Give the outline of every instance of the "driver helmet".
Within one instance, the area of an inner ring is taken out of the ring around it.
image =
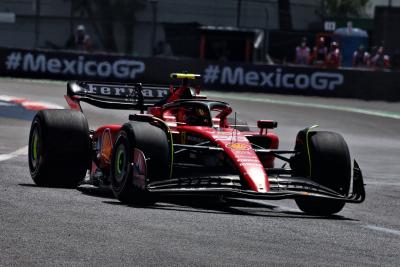
[[[200,107],[189,107],[185,109],[184,116],[184,122],[189,125],[194,125],[205,126],[209,124],[209,120],[208,115],[205,109]]]

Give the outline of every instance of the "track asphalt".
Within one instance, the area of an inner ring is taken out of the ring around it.
[[[230,103],[238,113],[238,118],[248,121],[250,125],[255,125],[257,119],[274,119],[280,123],[276,131],[281,137],[281,149],[291,149],[298,130],[310,125],[319,124],[321,129],[337,131],[342,134],[348,143],[352,156],[357,159],[365,177],[367,196],[366,201],[359,205],[348,205],[336,216],[327,218],[307,216],[300,212],[292,200],[276,201],[236,201],[227,203],[212,199],[165,199],[151,207],[141,208],[122,205],[108,194],[86,194],[76,190],[44,188],[36,187],[30,178],[27,163],[26,148],[32,112],[18,109],[20,116],[11,116],[18,107],[0,103],[0,266],[227,266],[400,266],[400,125],[399,120],[384,114],[400,114],[400,104],[384,102],[259,94],[226,94],[206,92]],[[66,83],[2,78],[0,82],[0,94],[66,106],[63,96]],[[112,111],[83,106],[92,128],[104,123],[121,123],[126,121],[128,112]],[[377,115],[354,111],[358,109],[381,112]]]

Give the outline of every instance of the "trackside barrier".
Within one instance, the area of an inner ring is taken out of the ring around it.
[[[69,51],[39,50],[32,50],[8,48],[0,48],[0,76],[71,80],[111,81],[118,82],[139,82],[155,84],[170,84],[169,73],[187,71],[193,73],[199,73],[203,75],[203,88],[225,91],[249,91],[284,94],[294,94],[352,98],[371,100],[400,101],[400,72],[345,69],[335,70],[321,69],[306,67],[274,65],[251,64],[224,62],[203,61],[192,59],[149,57],[137,57],[113,54],[91,53],[77,53]]]

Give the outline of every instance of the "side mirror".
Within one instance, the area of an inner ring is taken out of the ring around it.
[[[267,129],[272,129],[277,128],[278,124],[277,121],[269,120],[258,120],[257,123],[257,127],[260,128],[260,135],[264,134],[263,133],[264,128],[265,129],[265,133],[267,133]]]
[[[267,120],[258,120],[257,123],[257,127],[261,129],[272,129],[277,128],[278,124],[277,121]]]

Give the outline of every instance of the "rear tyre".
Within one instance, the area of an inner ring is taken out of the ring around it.
[[[110,175],[113,192],[117,199],[126,204],[150,205],[156,202],[156,196],[148,191],[147,186],[149,182],[167,178],[170,174],[170,145],[166,133],[161,128],[154,126],[147,122],[135,122],[126,124],[122,127],[113,150],[111,169],[111,175]]]
[[[82,181],[86,174],[90,161],[90,142],[88,124],[82,112],[71,110],[42,110],[37,113],[32,122],[29,138],[28,161],[31,176],[36,185],[40,186],[59,187],[74,188]]]
[[[316,182],[333,190],[343,195],[348,195],[351,179],[351,162],[348,147],[342,136],[333,132],[319,131],[321,132],[310,132],[308,136],[308,142],[309,150],[307,153],[306,139],[306,135],[302,137],[296,145],[296,151],[300,151],[299,155],[292,159],[292,168],[295,172],[295,175],[309,177]],[[297,198],[296,202],[300,210],[306,213],[314,215],[331,215],[337,213],[343,209],[345,202],[343,201],[312,197],[306,197],[302,198]]]

